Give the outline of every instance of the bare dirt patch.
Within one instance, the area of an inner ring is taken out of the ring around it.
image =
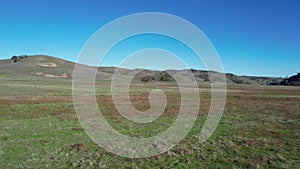
[[[70,148],[75,149],[79,151],[83,151],[87,152],[88,150],[87,146],[83,143],[78,143],[70,146],[72,147]]]
[[[31,74],[36,76],[40,76],[48,78],[66,78],[70,77],[70,75],[66,73],[64,73],[60,75],[47,74],[43,72],[32,72]]]
[[[0,102],[4,104],[16,104],[37,103],[68,103],[73,101],[72,98],[72,96],[34,96],[22,95],[19,95],[15,96],[0,96]]]
[[[57,64],[55,63],[49,62],[45,62],[43,63],[36,63],[37,66],[46,67],[53,67],[51,68],[56,67],[57,67]]]

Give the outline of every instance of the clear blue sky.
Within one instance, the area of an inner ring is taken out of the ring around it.
[[[300,71],[300,1],[296,0],[196,0],[187,1],[167,0],[89,0],[0,0],[0,59],[4,59],[9,58],[13,55],[28,54],[28,55],[39,54],[51,55],[73,61],[75,61],[82,47],[91,35],[101,27],[113,20],[126,15],[139,12],[161,12],[173,14],[188,20],[200,28],[208,37],[212,42],[218,52],[223,64],[225,71],[241,75],[276,76],[283,76],[292,75]],[[107,59],[106,65],[115,65],[114,59]]]

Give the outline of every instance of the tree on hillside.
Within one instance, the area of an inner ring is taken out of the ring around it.
[[[153,76],[145,76],[141,78],[141,81],[144,82],[149,82],[155,80],[155,77]]]
[[[12,63],[16,63],[18,61],[18,57],[16,56],[14,56],[10,59],[14,62]]]
[[[11,57],[12,62],[15,63],[23,59],[28,57],[29,56],[25,55],[16,56],[15,55]]]
[[[280,85],[284,85],[288,86],[286,85],[296,86],[300,86],[300,73],[296,73],[298,74],[290,77],[288,77],[284,78],[279,84]]]
[[[289,85],[296,86],[300,86],[300,73],[297,73],[297,75],[291,76],[288,80]]]

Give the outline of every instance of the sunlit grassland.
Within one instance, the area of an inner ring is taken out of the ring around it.
[[[212,137],[202,144],[198,142],[198,137],[201,131],[210,103],[210,95],[208,87],[200,88],[200,108],[199,115],[191,131],[181,142],[172,149],[160,155],[143,159],[132,159],[118,156],[107,152],[96,144],[92,142],[81,127],[73,107],[72,98],[72,85],[70,81],[6,80],[0,80],[0,87],[0,168],[300,168],[300,136],[299,132],[300,126],[300,89],[296,87],[268,87],[240,85],[229,86],[225,110],[222,118]],[[131,86],[130,90],[132,103],[140,110],[146,110],[149,106],[147,93],[153,89],[159,88],[166,92],[169,103],[165,113],[151,124],[136,124],[118,115],[111,97],[110,83],[106,81],[96,81],[96,87],[97,101],[102,113],[111,125],[121,133],[137,137],[148,137],[164,131],[175,121],[180,105],[180,94],[174,83],[153,84],[149,83],[136,83]],[[80,143],[86,144],[86,149],[78,149],[73,146]]]

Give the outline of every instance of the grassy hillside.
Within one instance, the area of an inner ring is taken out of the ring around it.
[[[91,141],[82,128],[76,116],[72,98],[72,85],[71,80],[74,63],[47,56],[30,56],[14,63],[10,60],[0,60],[0,168],[300,168],[300,143],[299,139],[300,107],[300,87],[253,85],[235,85],[238,84],[264,84],[277,78],[269,78],[238,76],[227,74],[228,87],[226,104],[224,113],[218,126],[212,137],[202,144],[197,141],[210,107],[211,95],[209,85],[200,85],[200,105],[196,121],[192,129],[184,139],[173,148],[166,152],[157,156],[140,159],[132,159],[118,156],[108,152]],[[167,107],[159,118],[151,123],[143,124],[135,123],[126,119],[118,113],[111,95],[111,83],[106,80],[111,78],[116,68],[112,67],[102,67],[98,69],[97,80],[95,84],[96,100],[102,114],[111,126],[123,134],[135,137],[146,137],[153,136],[165,130],[173,124],[180,109],[180,91],[174,81],[166,72],[146,70],[135,70],[121,69],[121,74],[127,76],[136,71],[141,71],[132,82],[130,88],[130,99],[132,103],[138,110],[145,111],[150,107],[148,97],[151,90],[159,88],[165,92],[167,99]],[[196,70],[191,70],[200,84],[214,82],[209,79],[208,73],[219,73]],[[186,74],[188,70],[171,70],[168,74]],[[144,77],[150,77],[147,82],[140,81]]]
[[[21,79],[19,78],[30,79],[39,79],[52,78],[50,77],[57,78],[70,78],[73,71],[74,65],[74,63],[57,58],[41,55],[36,55],[34,56],[29,56],[25,58],[21,59],[14,63],[13,61],[9,59],[0,61],[0,78],[16,78]]]
[[[19,59],[15,64],[10,59],[4,60],[0,60],[0,78],[11,78],[38,79],[71,79],[75,63],[53,57],[41,55],[33,55],[35,56],[30,56],[23,59]],[[183,75],[191,71],[194,75],[196,80],[200,83],[213,83],[214,79],[209,79],[209,73],[217,77],[221,75],[220,73],[211,71],[193,70],[178,70],[156,71],[138,69],[132,70],[118,68],[123,76],[128,76],[136,71],[140,72],[135,76],[134,81],[142,82],[161,81],[175,81],[170,75],[179,74]],[[279,78],[263,77],[243,76],[239,76],[232,74],[226,74],[227,84],[241,84],[258,85],[277,84],[284,79]],[[99,80],[111,80],[113,75],[116,68],[114,67],[99,67],[96,77]]]

